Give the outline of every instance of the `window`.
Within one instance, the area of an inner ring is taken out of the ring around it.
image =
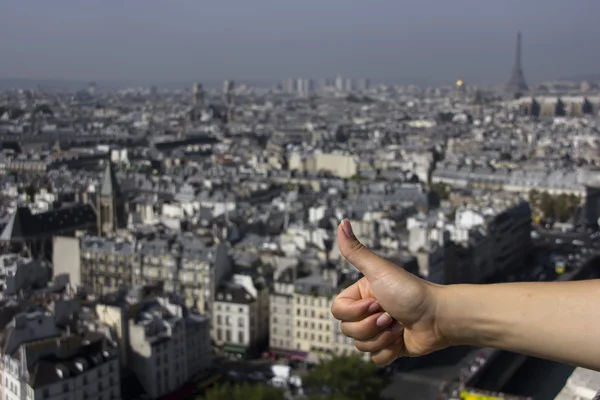
[[[222,321],[221,315],[217,315],[217,325],[221,325]]]
[[[221,328],[218,328],[217,331],[217,340],[221,341],[222,339],[222,332]]]
[[[243,343],[245,342],[244,332],[240,331],[238,333],[238,343],[242,344]]]
[[[67,392],[69,391],[69,387],[68,383],[64,383],[63,386],[63,392]]]
[[[277,324],[278,320],[277,321],[277,317],[273,317],[273,323],[276,324]]]
[[[301,314],[301,310],[299,307],[297,310],[297,315],[300,316]]]
[[[49,396],[49,388],[48,390],[47,388],[43,390],[43,396],[44,398],[48,398]]]
[[[244,326],[244,317],[238,317],[238,327],[243,328]]]
[[[230,330],[226,330],[226,342],[231,342],[231,332]]]
[[[99,382],[98,385],[98,391],[102,391],[103,389],[103,387],[102,382]]]
[[[88,381],[87,376],[84,376],[83,379],[83,384],[86,385],[88,384]]]
[[[243,313],[244,312],[244,308],[243,307],[239,307],[239,313]]]

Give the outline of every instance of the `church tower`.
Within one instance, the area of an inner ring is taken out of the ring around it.
[[[104,236],[118,229],[126,227],[127,223],[127,218],[125,210],[125,200],[111,161],[107,161],[106,167],[104,173],[101,183],[100,191],[97,198],[98,222],[98,227],[99,235]]]

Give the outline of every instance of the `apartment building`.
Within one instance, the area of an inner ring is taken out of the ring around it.
[[[5,354],[3,358],[3,377],[2,384],[3,400],[35,400],[39,399],[58,400],[78,400],[82,399],[99,400],[116,400],[121,398],[120,389],[120,376],[118,348],[101,333],[91,332],[83,336],[77,335],[39,341],[23,345],[13,354]]]
[[[81,256],[81,281],[95,294],[102,295],[112,292],[123,286],[130,287],[158,284],[163,285],[165,292],[179,292],[183,294],[186,307],[192,307],[202,313],[210,313],[216,286],[231,273],[232,264],[228,252],[227,243],[207,244],[189,235],[184,234],[151,239],[145,239],[136,243],[122,239],[113,239],[94,237],[85,237],[80,240]]]
[[[276,274],[273,290],[270,296],[270,321],[269,344],[270,350],[275,353],[285,354],[294,348],[294,291],[295,267],[288,267]]]
[[[130,368],[136,375],[147,393],[154,399],[174,391],[180,387],[197,373],[208,368],[212,365],[212,350],[210,340],[210,334],[209,319],[204,316],[189,312],[185,308],[162,297],[143,300],[129,308],[128,331],[129,354],[128,361]]]
[[[268,344],[269,324],[269,290],[263,281],[244,275],[234,275],[231,280],[225,282],[218,287],[213,309],[212,322],[212,335],[217,345],[221,346],[224,352],[240,358],[255,354]]]

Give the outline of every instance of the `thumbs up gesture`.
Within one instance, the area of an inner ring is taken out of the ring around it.
[[[409,273],[402,268],[376,255],[362,245],[354,235],[350,222],[346,219],[339,225],[337,235],[341,254],[365,276],[338,295],[332,305],[333,316],[341,322],[341,330],[345,335],[354,339],[358,350],[372,353],[372,359],[376,364],[385,365],[390,363],[400,356],[420,356],[445,347],[450,344],[443,336],[436,322],[436,314],[439,307],[439,292],[442,287],[423,280]]]

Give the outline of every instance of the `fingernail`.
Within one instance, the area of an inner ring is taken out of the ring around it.
[[[368,308],[368,310],[367,310],[369,314],[373,314],[376,312],[381,310],[381,307],[378,302],[373,302]]]
[[[341,223],[342,227],[342,229],[347,237],[348,238],[352,239],[354,236],[352,227],[350,221],[347,219],[343,219]]]
[[[386,313],[383,314],[377,318],[376,323],[377,326],[381,328],[384,328],[390,325],[392,322],[393,321],[390,315]]]
[[[398,332],[402,331],[403,327],[400,323],[394,323],[391,328],[390,331],[395,334],[396,333],[400,333]]]

